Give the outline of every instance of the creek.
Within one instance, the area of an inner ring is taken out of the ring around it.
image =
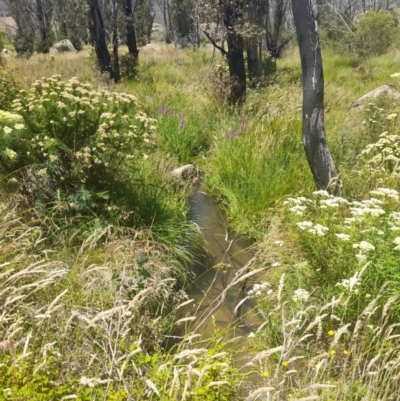
[[[204,239],[207,251],[207,255],[200,255],[199,259],[194,263],[195,279],[187,292],[190,298],[194,299],[194,306],[192,306],[197,318],[194,324],[196,332],[202,335],[203,339],[210,338],[216,330],[229,336],[247,336],[260,325],[260,317],[255,311],[254,304],[249,300],[245,300],[248,282],[239,280],[243,273],[248,272],[247,268],[252,262],[254,256],[252,248],[253,241],[238,235],[227,228],[227,219],[217,204],[210,199],[201,189],[202,188],[196,185],[189,199],[190,219],[196,224]]]

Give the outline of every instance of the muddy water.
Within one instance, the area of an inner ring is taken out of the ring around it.
[[[196,326],[196,332],[202,335],[203,339],[210,338],[215,331],[230,333],[227,336],[247,336],[259,326],[260,318],[254,311],[254,306],[250,301],[246,301],[236,310],[237,305],[246,295],[248,283],[243,282],[235,286],[226,292],[223,302],[221,302],[221,295],[235,277],[239,269],[246,265],[254,256],[251,249],[253,242],[234,233],[227,229],[226,220],[218,205],[211,200],[200,188],[196,186],[190,198],[190,218],[198,227],[206,243],[208,254],[200,258],[194,265],[196,277],[189,290],[189,297],[194,299],[195,305],[191,307],[197,317],[192,328]],[[222,304],[216,308],[220,302]]]

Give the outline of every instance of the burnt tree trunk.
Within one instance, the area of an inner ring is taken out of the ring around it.
[[[324,85],[322,60],[316,21],[312,8],[311,0],[292,0],[292,4],[293,14],[297,32],[303,77],[303,122],[302,126],[304,147],[307,159],[317,187],[335,193],[340,189],[340,183],[326,140],[324,125]]]
[[[46,27],[45,23],[43,7],[42,0],[36,0],[36,15],[38,22],[40,37],[41,41],[43,48],[46,42]]]
[[[247,54],[247,61],[249,77],[250,78],[252,87],[257,87],[263,80],[262,60],[260,56],[259,47],[259,43],[255,43],[247,46],[246,52]]]
[[[132,4],[132,0],[124,0],[125,15],[126,27],[126,37],[128,49],[130,54],[137,59],[139,54],[139,51],[137,47],[136,37],[134,25],[134,16]]]
[[[284,22],[284,19],[288,3],[288,0],[270,0],[268,7],[268,12],[266,28],[266,44],[269,51],[272,57],[279,58],[282,50],[284,46],[288,41],[288,40],[283,41],[283,43],[279,43],[281,29]]]
[[[262,40],[259,36],[247,41],[246,49],[247,57],[248,74],[251,82],[252,87],[257,87],[263,80],[262,51]],[[269,1],[250,0],[247,5],[248,17],[252,23],[259,27],[266,27],[266,19]]]
[[[118,82],[120,79],[119,58],[118,57],[118,39],[117,16],[117,0],[112,0],[112,29],[113,51],[113,74],[114,82]]]
[[[227,30],[227,37],[226,37],[228,48],[227,56],[230,76],[232,81],[231,85],[230,102],[233,104],[240,104],[245,100],[246,88],[246,77],[244,57],[244,44],[243,37],[237,31],[237,26],[238,12],[241,7],[239,3],[235,2],[236,3],[230,3],[226,6],[224,16],[224,25]]]
[[[50,23],[52,10],[52,5],[50,2],[46,2],[42,0],[36,0],[36,17],[39,33],[40,39],[37,46],[37,51],[43,53],[48,53],[51,45],[49,35],[51,31]]]
[[[109,73],[111,79],[113,77],[113,72],[112,72],[110,55],[107,47],[104,27],[98,0],[89,0],[89,27],[99,66],[101,73]]]

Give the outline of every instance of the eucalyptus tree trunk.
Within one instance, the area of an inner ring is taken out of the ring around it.
[[[125,15],[126,25],[126,37],[128,49],[130,54],[137,59],[138,57],[139,51],[137,47],[136,37],[134,25],[134,16],[132,4],[132,0],[124,0]]]
[[[101,73],[109,73],[111,78],[113,78],[113,74],[111,66],[111,60],[109,52],[107,47],[104,27],[98,0],[88,0],[89,8],[89,26],[92,39],[98,61],[99,66]]]
[[[118,57],[118,39],[117,16],[117,0],[112,0],[112,29],[113,51],[113,77],[115,82],[118,82],[120,79],[119,58]]]
[[[230,76],[232,80],[231,86],[230,101],[233,104],[240,104],[245,100],[246,88],[246,77],[244,55],[244,41],[242,36],[237,30],[238,20],[242,5],[240,1],[232,2],[226,5],[224,16],[224,25],[227,31],[227,35],[226,37],[228,48],[227,56]]]
[[[328,190],[335,193],[340,190],[340,183],[326,140],[324,125],[324,85],[322,60],[316,21],[312,8],[311,0],[292,0],[292,4],[293,14],[297,32],[303,77],[303,122],[302,127],[304,148],[308,162],[318,189]]]
[[[52,45],[50,36],[51,32],[51,19],[53,6],[51,2],[47,1],[39,0],[35,0],[36,6],[36,19],[39,32],[40,39],[37,46],[37,51],[43,53],[48,53],[49,49]]]
[[[260,44],[256,42],[253,44],[251,44],[246,47],[247,58],[248,72],[252,87],[256,87],[263,82],[263,78],[262,61],[261,57],[261,53],[259,50]]]
[[[247,57],[248,74],[253,87],[257,87],[263,80],[262,53],[262,41],[259,36],[247,41],[246,49]],[[261,1],[257,0],[250,0],[247,7],[248,11],[248,17],[252,23],[259,27],[265,27],[266,23],[266,18],[268,7],[268,0]]]

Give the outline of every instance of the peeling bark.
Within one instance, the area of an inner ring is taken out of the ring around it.
[[[297,32],[303,77],[303,122],[302,126],[304,147],[307,159],[317,187],[331,192],[336,193],[340,190],[340,181],[337,175],[334,163],[327,145],[324,124],[324,84],[322,60],[316,21],[312,8],[311,0],[292,0],[293,14]]]

